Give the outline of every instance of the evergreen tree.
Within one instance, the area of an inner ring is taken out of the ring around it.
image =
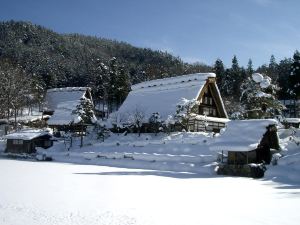
[[[243,113],[245,118],[251,118],[249,119],[258,118],[268,118],[273,117],[276,115],[280,115],[283,108],[282,104],[275,97],[277,89],[277,86],[271,83],[272,81],[270,77],[257,73],[256,73],[244,81],[241,87],[242,92],[240,100],[242,105],[244,109]]]
[[[253,63],[251,59],[249,59],[247,66],[246,72],[247,76],[248,77],[249,77],[253,74],[254,70],[253,67]]]
[[[225,74],[225,70],[224,65],[221,59],[217,59],[214,65],[214,68],[213,69],[216,75],[216,79],[218,87],[221,89],[223,89],[220,87],[223,87],[224,80]]]
[[[81,98],[80,100],[80,104],[76,107],[76,114],[80,117],[80,121],[87,124],[93,124],[91,123],[95,122],[95,117],[93,109],[94,108],[92,102],[91,103],[90,99],[85,98]]]
[[[240,95],[240,86],[246,76],[246,71],[239,67],[238,61],[236,56],[234,55],[233,59],[232,60],[232,65],[230,71],[230,77],[228,81],[227,80],[228,85],[227,83],[228,88],[226,89],[230,89],[230,92],[228,92],[232,94],[235,99],[239,99]]]
[[[129,78],[128,73],[125,69],[123,65],[118,68],[117,79],[115,84],[116,88],[116,103],[118,108],[123,101],[124,101],[128,94],[130,90],[130,82]]]
[[[278,64],[276,62],[274,55],[271,55],[270,62],[268,68],[268,70],[267,75],[275,82],[277,82],[278,78]]]
[[[296,51],[293,56],[293,62],[291,66],[290,77],[289,75],[290,81],[290,88],[293,96],[298,99],[300,98],[300,55],[299,51]]]
[[[284,58],[286,59],[281,60],[278,65],[278,84],[280,88],[279,93],[278,91],[279,99],[289,99],[291,98],[289,89],[290,85],[289,80],[289,76],[291,71],[292,59],[288,58]]]

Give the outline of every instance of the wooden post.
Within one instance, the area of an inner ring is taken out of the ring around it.
[[[80,148],[83,147],[83,124],[81,121],[81,137]]]
[[[221,161],[223,164],[223,151],[222,149],[222,154]]]

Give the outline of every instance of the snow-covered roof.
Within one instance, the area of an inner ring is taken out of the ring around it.
[[[196,115],[191,118],[194,118],[198,120],[206,121],[211,122],[226,123],[230,121],[228,118],[227,118],[211,117],[203,115]]]
[[[27,140],[31,140],[36,138],[39,137],[46,135],[50,135],[48,131],[37,129],[26,129],[13,133],[9,134],[4,137],[7,139],[16,139]]]
[[[250,151],[256,149],[267,129],[266,128],[270,125],[276,125],[279,123],[275,120],[271,119],[257,119],[255,120],[239,120],[229,121],[227,124],[226,129],[223,134],[215,138],[214,144],[213,142],[210,147],[211,150],[220,151],[224,150],[225,151]]]
[[[45,103],[45,110],[50,111],[54,111],[54,113],[48,121],[48,125],[67,125],[73,122],[78,121],[78,116],[74,114],[75,109],[80,103],[80,99],[85,97],[86,91],[90,89],[87,87],[67,87],[65,88],[56,88],[47,90],[46,98]]]
[[[286,118],[285,117],[284,122],[291,123],[300,123],[300,118]]]
[[[86,92],[89,88],[87,87],[67,87],[65,88],[58,88],[48,89],[46,94],[45,105],[45,109],[49,110],[50,112],[51,110],[55,111],[59,104],[63,103],[64,102],[69,102],[78,101],[84,96]]]
[[[195,99],[198,97],[208,78],[214,78],[217,76],[213,73],[198,73],[194,74],[180,76],[155,80],[144,82],[131,86],[132,91],[131,91],[122,105],[118,111],[123,117],[127,117],[135,111],[137,110],[143,112],[145,115],[145,122],[149,119],[152,113],[159,112],[160,116],[162,120],[166,120],[169,115],[174,115],[176,111],[176,106],[181,102],[183,98],[189,100]]]

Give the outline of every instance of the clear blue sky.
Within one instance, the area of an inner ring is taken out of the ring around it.
[[[199,61],[212,65],[219,56],[227,66],[230,66],[233,55],[237,55],[240,65],[246,65],[250,57],[253,61],[255,67],[268,62],[272,53],[278,61],[286,57],[291,57],[296,49],[300,50],[300,0],[34,0],[0,0],[0,20],[23,20],[44,26],[60,33],[78,33],[124,41],[136,46],[164,50],[182,58],[184,61],[191,62]]]

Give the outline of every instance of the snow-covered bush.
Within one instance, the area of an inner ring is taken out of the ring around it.
[[[151,130],[154,131],[155,135],[157,135],[157,134],[162,128],[162,123],[160,115],[158,112],[155,112],[154,114],[153,112],[149,119],[149,125]]]
[[[104,142],[104,140],[110,136],[110,130],[106,128],[106,125],[100,121],[98,121],[94,126],[94,131],[97,135],[97,139],[102,140],[100,141]]]

